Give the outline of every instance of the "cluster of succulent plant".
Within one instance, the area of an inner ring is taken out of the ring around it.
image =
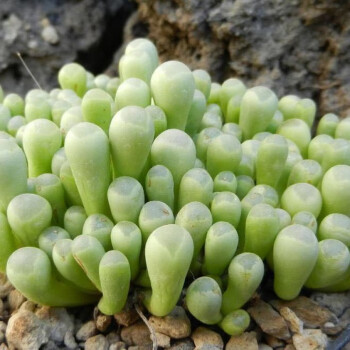
[[[228,79],[222,85],[213,82],[205,70],[191,70],[182,62],[170,61],[159,64],[156,47],[145,38],[130,42],[119,64],[120,77],[94,76],[77,63],[68,63],[58,73],[59,88],[48,91],[31,89],[23,100],[18,94],[0,94],[0,271],[5,272],[12,284],[28,298],[38,303],[53,306],[73,306],[98,302],[100,311],[110,315],[121,311],[131,293],[136,293],[151,315],[164,316],[171,312],[185,292],[184,302],[191,315],[206,324],[218,324],[227,334],[238,335],[249,325],[249,315],[242,308],[261,284],[267,265],[273,270],[275,294],[286,301],[297,297],[303,287],[340,292],[350,288],[350,119],[340,120],[334,113],[323,116],[318,124],[316,136],[311,138],[317,108],[312,100],[290,95],[278,99],[273,91],[263,86],[248,88],[238,79]]]

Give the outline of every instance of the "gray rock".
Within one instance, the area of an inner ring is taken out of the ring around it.
[[[94,336],[87,339],[85,343],[85,350],[108,350],[109,348],[109,344],[105,336],[101,334]]]
[[[80,341],[85,341],[89,338],[97,334],[97,329],[94,321],[92,320],[91,320],[82,325],[80,329],[78,331],[76,335],[76,338]]]
[[[350,81],[346,78],[350,75],[349,56],[350,34],[347,29],[350,18],[350,2],[337,3],[331,0],[324,0],[319,7],[316,0],[307,1],[301,0],[284,1],[280,0],[238,0],[234,1],[194,0],[181,2],[166,0],[136,0],[139,4],[138,17],[131,17],[132,23],[127,25],[126,40],[139,36],[147,36],[157,44],[161,61],[176,59],[183,61],[193,69],[201,68],[209,71],[214,80],[220,82],[230,77],[242,78],[248,86],[265,85],[273,88],[279,96],[294,94],[315,99],[319,107],[319,115],[329,112],[345,114],[350,112]]]
[[[122,43],[122,28],[129,15],[136,8],[135,4],[128,0],[100,1],[89,0],[73,1],[38,1],[2,0],[0,7],[0,81],[5,91],[24,94],[28,90],[35,87],[31,78],[17,57],[16,52],[20,52],[34,75],[44,89],[51,89],[57,85],[57,72],[62,65],[70,61],[78,61],[95,73],[100,73],[111,63],[114,52]]]
[[[73,322],[67,312],[66,308],[58,308],[42,307],[35,313],[39,318],[44,321],[47,326],[49,327],[50,335],[49,334],[50,339],[56,342],[61,343],[64,341],[65,335],[69,330],[73,329]]]
[[[337,317],[339,317],[343,314],[346,309],[350,307],[350,292],[336,293],[329,293],[316,292],[312,293],[311,298],[313,300],[318,304],[327,308],[333,312]]]
[[[106,336],[107,341],[108,339],[109,344],[113,344],[119,342],[121,340],[119,335],[117,331],[111,331],[113,332],[109,332]]]
[[[40,349],[45,350],[58,350],[61,348],[57,345],[56,344],[56,343],[52,341],[49,341],[48,343],[41,347],[43,348]]]
[[[47,42],[53,45],[58,44],[59,40],[59,38],[58,34],[56,30],[52,25],[47,25],[49,26],[44,27],[41,33],[42,38]]]
[[[186,339],[184,340],[180,340],[176,342],[169,348],[167,349],[172,350],[191,350],[195,349],[195,347],[193,343],[190,339]]]
[[[35,350],[40,348],[40,346],[48,342],[50,332],[49,328],[44,321],[40,319],[33,313],[29,311],[24,310],[20,310],[16,313],[9,319],[6,331],[6,336],[8,344],[20,350]]]
[[[78,345],[74,337],[72,330],[68,330],[65,335],[64,338],[64,344],[68,349],[72,350],[77,348],[78,346]]]

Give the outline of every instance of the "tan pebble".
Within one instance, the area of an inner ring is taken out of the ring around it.
[[[289,301],[275,300],[271,301],[272,306],[278,310],[285,306],[290,308],[303,322],[305,327],[315,328],[320,327],[326,322],[335,320],[336,316],[330,311],[326,308],[319,305],[315,302],[309,298],[303,296],[299,296],[299,297],[293,300]]]
[[[273,336],[269,335],[265,334],[267,335],[264,335],[265,340],[267,344],[273,348],[282,347],[285,345],[285,342]]]
[[[194,342],[195,346],[199,348],[203,346],[204,345],[211,345],[215,346],[220,349],[223,349],[224,345],[222,338],[220,334],[209,329],[204,327],[199,327],[192,333],[191,337]]]
[[[286,321],[290,330],[294,333],[300,334],[303,333],[303,323],[291,309],[287,307],[282,307],[279,311],[281,315]]]
[[[24,302],[20,307],[20,311],[27,311],[34,312],[36,308],[36,304],[28,300]]]
[[[13,290],[9,293],[8,298],[8,299],[10,311],[13,311],[19,309],[19,308],[26,300],[26,298],[17,290]]]
[[[112,320],[112,317],[107,315],[101,314],[99,314],[96,319],[96,328],[101,332],[105,332],[110,325]]]
[[[305,329],[303,333],[304,334],[295,334],[293,337],[293,344],[296,349],[297,350],[314,350],[325,349],[327,345],[327,337],[321,330],[315,329]]]
[[[149,320],[150,325],[152,326],[155,331],[165,334],[174,339],[181,339],[187,337],[191,334],[191,324],[189,319],[186,314],[185,310],[181,306],[176,306],[172,312],[168,315],[163,317],[151,316]]]
[[[126,344],[130,346],[133,345],[138,345],[151,344],[152,342],[150,338],[150,332],[148,328],[144,322],[140,321],[128,327],[124,327],[121,332],[121,338]]]
[[[119,341],[117,342],[116,342],[111,345],[110,344],[109,350],[126,350],[126,344],[124,342],[120,341]]]
[[[109,348],[109,344],[107,340],[104,335],[100,334],[89,338],[86,340],[84,349],[87,350],[108,350]]]
[[[114,317],[116,321],[119,325],[125,326],[127,327],[133,324],[140,319],[140,317],[134,308],[129,307],[119,313],[115,314]]]
[[[19,349],[39,349],[41,345],[45,344],[49,341],[49,337],[50,331],[46,323],[41,320],[33,313],[29,311],[24,310],[20,310],[13,315],[9,320],[7,326],[6,333],[6,337],[8,344],[13,346]]]
[[[170,347],[171,338],[168,336],[164,334],[157,332],[155,332],[155,334],[157,342],[157,346],[164,348],[166,348]],[[150,339],[152,340],[151,336],[150,334]]]
[[[80,329],[78,331],[76,335],[76,338],[80,341],[85,341],[89,338],[97,334],[97,329],[95,325],[95,322],[91,320],[82,325]]]
[[[265,334],[269,334],[277,338],[285,340],[290,338],[290,333],[286,322],[282,316],[277,312],[267,303],[261,300],[256,300],[256,302],[247,310],[250,315],[259,326]]]
[[[229,341],[226,345],[225,350],[258,350],[258,343],[256,337],[256,333],[254,332],[245,332],[239,336],[232,336]]]
[[[146,344],[144,345],[130,346],[129,345],[128,350],[151,350],[153,349],[153,345],[151,344]]]
[[[283,349],[286,350],[295,350],[297,349],[293,346],[295,345],[289,344]]]

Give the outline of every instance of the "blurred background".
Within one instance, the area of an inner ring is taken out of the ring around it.
[[[19,52],[43,88],[50,89],[57,86],[57,72],[62,65],[71,61],[76,61],[95,74],[106,72],[111,75],[117,75],[118,62],[126,43],[136,37],[149,37],[158,47],[161,61],[177,59],[189,65],[191,69],[204,68],[212,75],[212,79],[220,83],[230,77],[240,78],[249,86],[261,84],[272,88],[280,97],[286,94],[293,94],[314,99],[318,106],[318,116],[331,112],[344,116],[350,113],[350,0],[233,0],[227,1],[207,0],[0,0],[0,83],[6,92],[16,92],[24,95],[26,91],[36,86],[17,56]]]

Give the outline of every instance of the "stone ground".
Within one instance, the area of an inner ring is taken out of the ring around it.
[[[251,325],[245,333],[238,337],[230,337],[224,334],[216,327],[200,324],[189,315],[182,306],[177,306],[171,314],[165,317],[149,316],[146,311],[138,308],[139,313],[131,306],[124,311],[111,317],[100,314],[93,306],[68,309],[39,306],[25,299],[2,275],[0,279],[0,350],[14,349],[33,350],[77,349],[98,350],[154,350],[156,345],[161,349],[178,350],[269,350],[273,349],[298,350],[316,350],[326,349],[335,350],[332,342],[350,323],[350,293],[314,293],[307,297],[301,296],[289,302],[273,299],[263,301],[257,293],[246,308],[252,319]],[[140,317],[140,313],[148,318],[147,325]],[[345,345],[342,349],[350,349],[350,345]]]

